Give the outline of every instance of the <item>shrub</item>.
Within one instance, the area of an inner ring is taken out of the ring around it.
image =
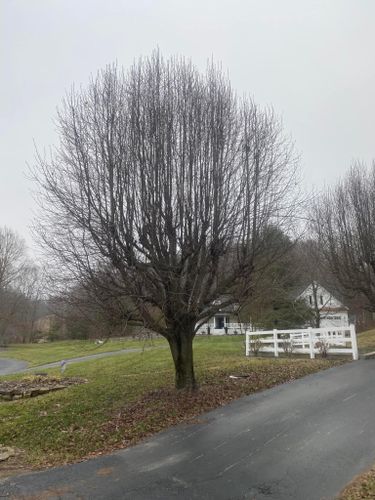
[[[295,344],[293,338],[290,338],[288,334],[285,334],[280,337],[283,339],[282,347],[285,354],[289,357],[291,357],[293,353],[295,348]]]
[[[257,336],[253,336],[250,341],[250,351],[255,355],[253,356],[258,356],[260,350],[262,346],[261,337],[260,335],[255,335]]]
[[[330,340],[323,338],[316,342],[315,347],[316,348],[319,350],[319,353],[323,359],[328,357],[328,353],[330,346],[329,341]]]

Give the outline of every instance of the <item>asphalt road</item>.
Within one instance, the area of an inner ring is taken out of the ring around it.
[[[77,464],[12,478],[0,483],[0,497],[31,499],[129,499],[134,500],[203,499],[228,500],[251,499],[304,500],[333,499],[352,477],[375,463],[375,361],[358,361],[309,376],[298,380],[242,399],[200,417],[196,423],[172,428],[137,446],[109,455]]]
[[[23,370],[27,367],[28,363],[21,361],[13,359],[8,359],[0,358],[0,375],[5,375],[15,373]]]

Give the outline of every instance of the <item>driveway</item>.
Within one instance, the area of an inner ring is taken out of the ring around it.
[[[206,499],[308,500],[333,499],[352,477],[369,467],[375,460],[375,361],[358,361],[312,375],[239,400],[198,418],[196,423],[172,428],[137,446],[106,456],[80,463],[8,479],[0,483],[0,497],[21,498],[133,500]]]

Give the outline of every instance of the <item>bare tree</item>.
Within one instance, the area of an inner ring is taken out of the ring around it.
[[[306,304],[308,304],[311,314],[309,318],[306,318],[314,328],[320,328],[322,320],[332,313],[331,308],[331,302],[333,298],[330,290],[334,290],[337,295],[339,287],[336,279],[330,271],[328,263],[320,247],[319,242],[311,236],[307,239],[298,242],[294,249],[293,255],[295,271],[298,276],[299,285],[304,286],[305,288],[309,287],[310,295],[305,297]]]
[[[66,335],[75,338],[96,338],[107,339],[112,336],[123,336],[134,334],[134,326],[141,327],[142,323],[136,308],[121,286],[115,286],[113,278],[114,270],[110,273],[106,270],[100,269],[92,280],[86,279],[69,288],[50,298],[49,303],[50,310],[60,318],[66,326]],[[57,280],[52,276],[51,284],[55,284]]]
[[[330,307],[332,296],[330,292],[323,297],[322,292],[321,285],[316,281],[314,280],[309,283],[311,294],[309,298],[312,314],[311,323],[312,327],[317,328],[321,328],[321,322],[326,316],[330,314]]]
[[[364,164],[358,162],[353,165],[344,179],[331,189],[327,189],[316,201],[313,207],[312,224],[318,238],[320,249],[327,261],[331,271],[345,293],[349,296],[363,296],[366,300],[366,307],[371,311],[375,311],[375,162],[368,170]]]
[[[10,335],[14,338],[20,338],[24,341],[31,340],[34,332],[34,325],[41,291],[40,284],[41,283],[39,270],[31,263],[27,256],[26,248],[24,242],[15,232],[8,228],[4,227],[0,229],[0,341],[5,342]]]
[[[296,161],[291,142],[284,136],[281,123],[270,109],[262,110],[249,99],[237,99],[228,80],[218,68],[210,65],[203,76],[189,62],[175,58],[165,61],[157,51],[149,58],[142,59],[125,73],[112,66],[99,73],[86,90],[72,90],[63,103],[58,115],[60,143],[48,157],[38,155],[35,176],[40,189],[38,196],[43,210],[37,231],[43,243],[61,264],[67,276],[93,275],[99,266],[116,269],[117,282],[135,305],[146,326],[168,339],[175,366],[177,388],[194,388],[196,384],[194,373],[192,342],[198,327],[220,308],[250,293],[256,258],[264,249],[262,244],[264,231],[270,224],[281,225],[288,222],[295,207],[291,192],[295,186]],[[226,293],[226,304],[217,302]]]
[[[11,285],[14,281],[18,279],[22,272],[25,265],[25,259],[26,251],[24,241],[12,230],[6,227],[0,227],[0,290],[4,290]]]
[[[29,265],[25,265],[21,277],[15,285],[19,298],[16,309],[16,323],[19,335],[24,343],[34,341],[36,333],[36,323],[42,300],[42,287],[43,283],[41,271],[38,267],[30,263]]]

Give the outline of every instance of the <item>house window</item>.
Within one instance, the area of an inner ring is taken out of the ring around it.
[[[323,305],[323,297],[321,294],[320,299],[320,304]]]
[[[309,295],[309,302],[311,306],[312,304],[312,297],[313,296]]]

